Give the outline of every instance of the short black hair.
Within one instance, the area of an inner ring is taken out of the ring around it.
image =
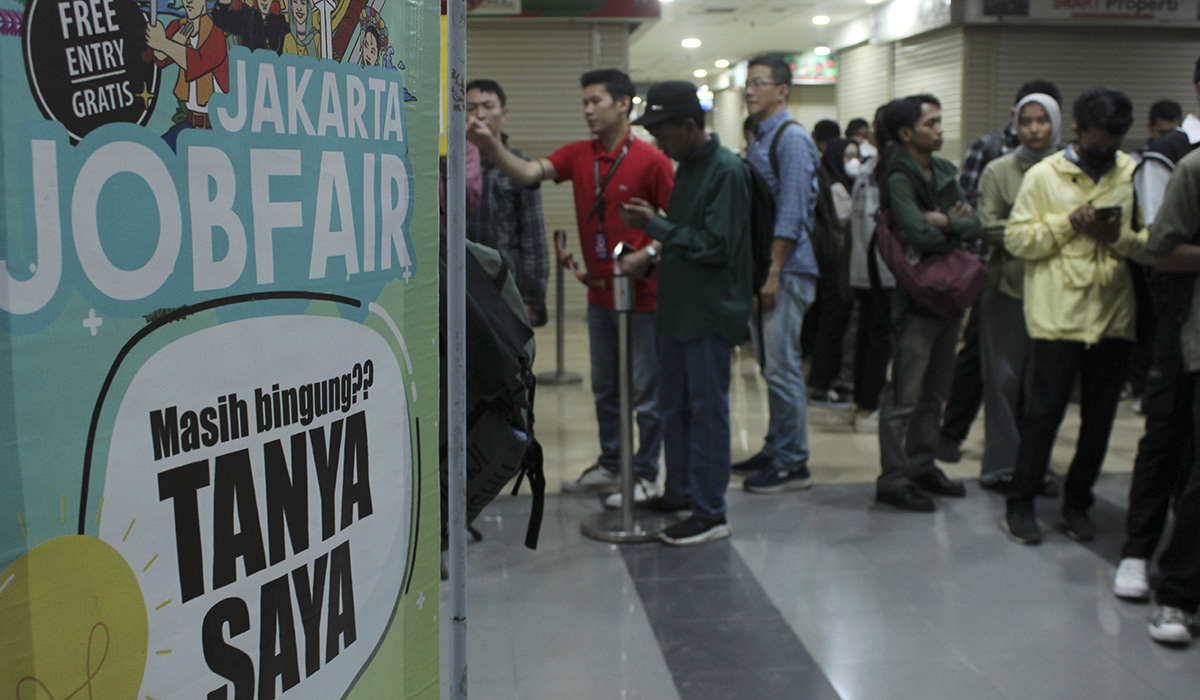
[[[821,142],[827,142],[841,137],[841,129],[837,122],[828,119],[824,119],[817,122],[814,126],[812,132],[812,137],[814,141]]]
[[[1074,103],[1073,114],[1076,125],[1080,132],[1086,131],[1094,127],[1102,129],[1115,136],[1125,136],[1134,121],[1132,102],[1124,93],[1114,89],[1103,87],[1097,87],[1086,91],[1079,96]]]
[[[480,91],[494,94],[499,98],[501,108],[506,106],[506,95],[502,87],[496,81],[488,79],[476,79],[468,82],[465,89],[464,93],[474,89]]]
[[[1193,85],[1200,84],[1200,58],[1198,58],[1195,65],[1193,73]]]
[[[1152,124],[1160,120],[1175,121],[1182,121],[1183,115],[1183,110],[1179,103],[1169,100],[1159,100],[1151,105],[1149,112],[1149,123]]]
[[[861,133],[865,135],[870,132],[870,126],[864,118],[853,118],[848,124],[845,131],[846,137],[853,137],[853,136]]]
[[[581,89],[597,84],[603,84],[614,102],[623,97],[627,97],[631,100],[627,114],[632,111],[632,102],[636,92],[633,82],[627,74],[617,69],[600,69],[587,72],[582,75],[580,81]]]
[[[891,101],[882,108],[882,126],[886,140],[900,142],[899,130],[905,127],[914,128],[921,117],[924,104],[931,104],[939,108],[942,106],[938,98],[930,94],[917,94]]]
[[[1018,91],[1014,100],[1014,105],[1029,95],[1039,93],[1048,95],[1054,99],[1061,107],[1062,103],[1062,97],[1059,88],[1053,83],[1046,80],[1032,80],[1022,85]]]
[[[790,91],[792,75],[792,70],[788,63],[778,56],[761,55],[753,58],[749,61],[747,69],[759,66],[765,66],[769,68],[772,81],[778,84],[788,86]]]

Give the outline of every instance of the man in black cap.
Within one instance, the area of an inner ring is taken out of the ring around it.
[[[673,80],[652,86],[647,95],[644,115],[634,122],[647,128],[665,154],[679,163],[666,215],[637,197],[621,205],[621,217],[629,228],[642,229],[661,244],[660,263],[637,258],[617,262],[629,275],[644,276],[660,267],[658,284],[659,398],[664,418],[666,481],[663,496],[647,504],[658,511],[692,510],[691,517],[665,529],[658,537],[669,545],[688,545],[724,538],[731,533],[726,517],[725,494],[730,477],[731,451],[728,395],[732,346],[745,340],[752,296],[752,266],[750,232],[750,179],[744,163],[731,151],[721,145],[717,135],[705,132],[705,116],[692,83]]]

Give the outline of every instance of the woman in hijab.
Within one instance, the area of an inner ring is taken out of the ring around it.
[[[1034,164],[1058,150],[1061,119],[1059,104],[1049,95],[1035,92],[1019,101],[1013,111],[1014,128],[1021,141],[1016,150],[990,162],[981,176],[978,209],[984,228],[983,238],[993,248],[988,263],[988,281],[980,299],[980,335],[985,417],[985,445],[981,465],[981,486],[1005,494],[1011,485],[1020,442],[1018,426],[1023,392],[1028,385],[1032,362],[1031,341],[1027,331],[1023,306],[1024,262],[1004,249],[1005,227],[1026,171]],[[1044,490],[1056,491],[1052,476],[1047,474]]]
[[[847,388],[840,390],[835,384],[842,362],[843,341],[850,319],[853,298],[848,283],[849,228],[853,207],[850,191],[859,165],[857,141],[837,138],[829,141],[821,158],[821,168],[818,178],[820,190],[817,211],[819,230],[814,235],[820,235],[837,250],[837,262],[821,267],[816,309],[809,327],[815,329],[811,337],[812,357],[809,378],[812,403],[832,408],[851,409]],[[802,337],[802,348],[807,339]]]
[[[856,141],[848,139],[835,139],[828,144],[822,159],[822,167],[830,178],[831,190],[839,224],[844,229],[848,226],[852,208],[852,202],[850,192],[860,169],[859,147]]]

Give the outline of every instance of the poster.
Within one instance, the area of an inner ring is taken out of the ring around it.
[[[438,2],[406,0],[0,0],[0,597],[0,696],[20,700],[216,700],[436,698],[438,693],[437,262]]]

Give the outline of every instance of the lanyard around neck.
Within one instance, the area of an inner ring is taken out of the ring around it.
[[[599,172],[600,160],[598,156],[594,161],[595,200],[588,214],[589,219],[592,215],[598,215],[601,227],[603,228],[605,203],[604,190],[615,174],[619,166],[630,149],[633,139],[632,133],[629,133],[621,150],[605,177],[601,181]]]

